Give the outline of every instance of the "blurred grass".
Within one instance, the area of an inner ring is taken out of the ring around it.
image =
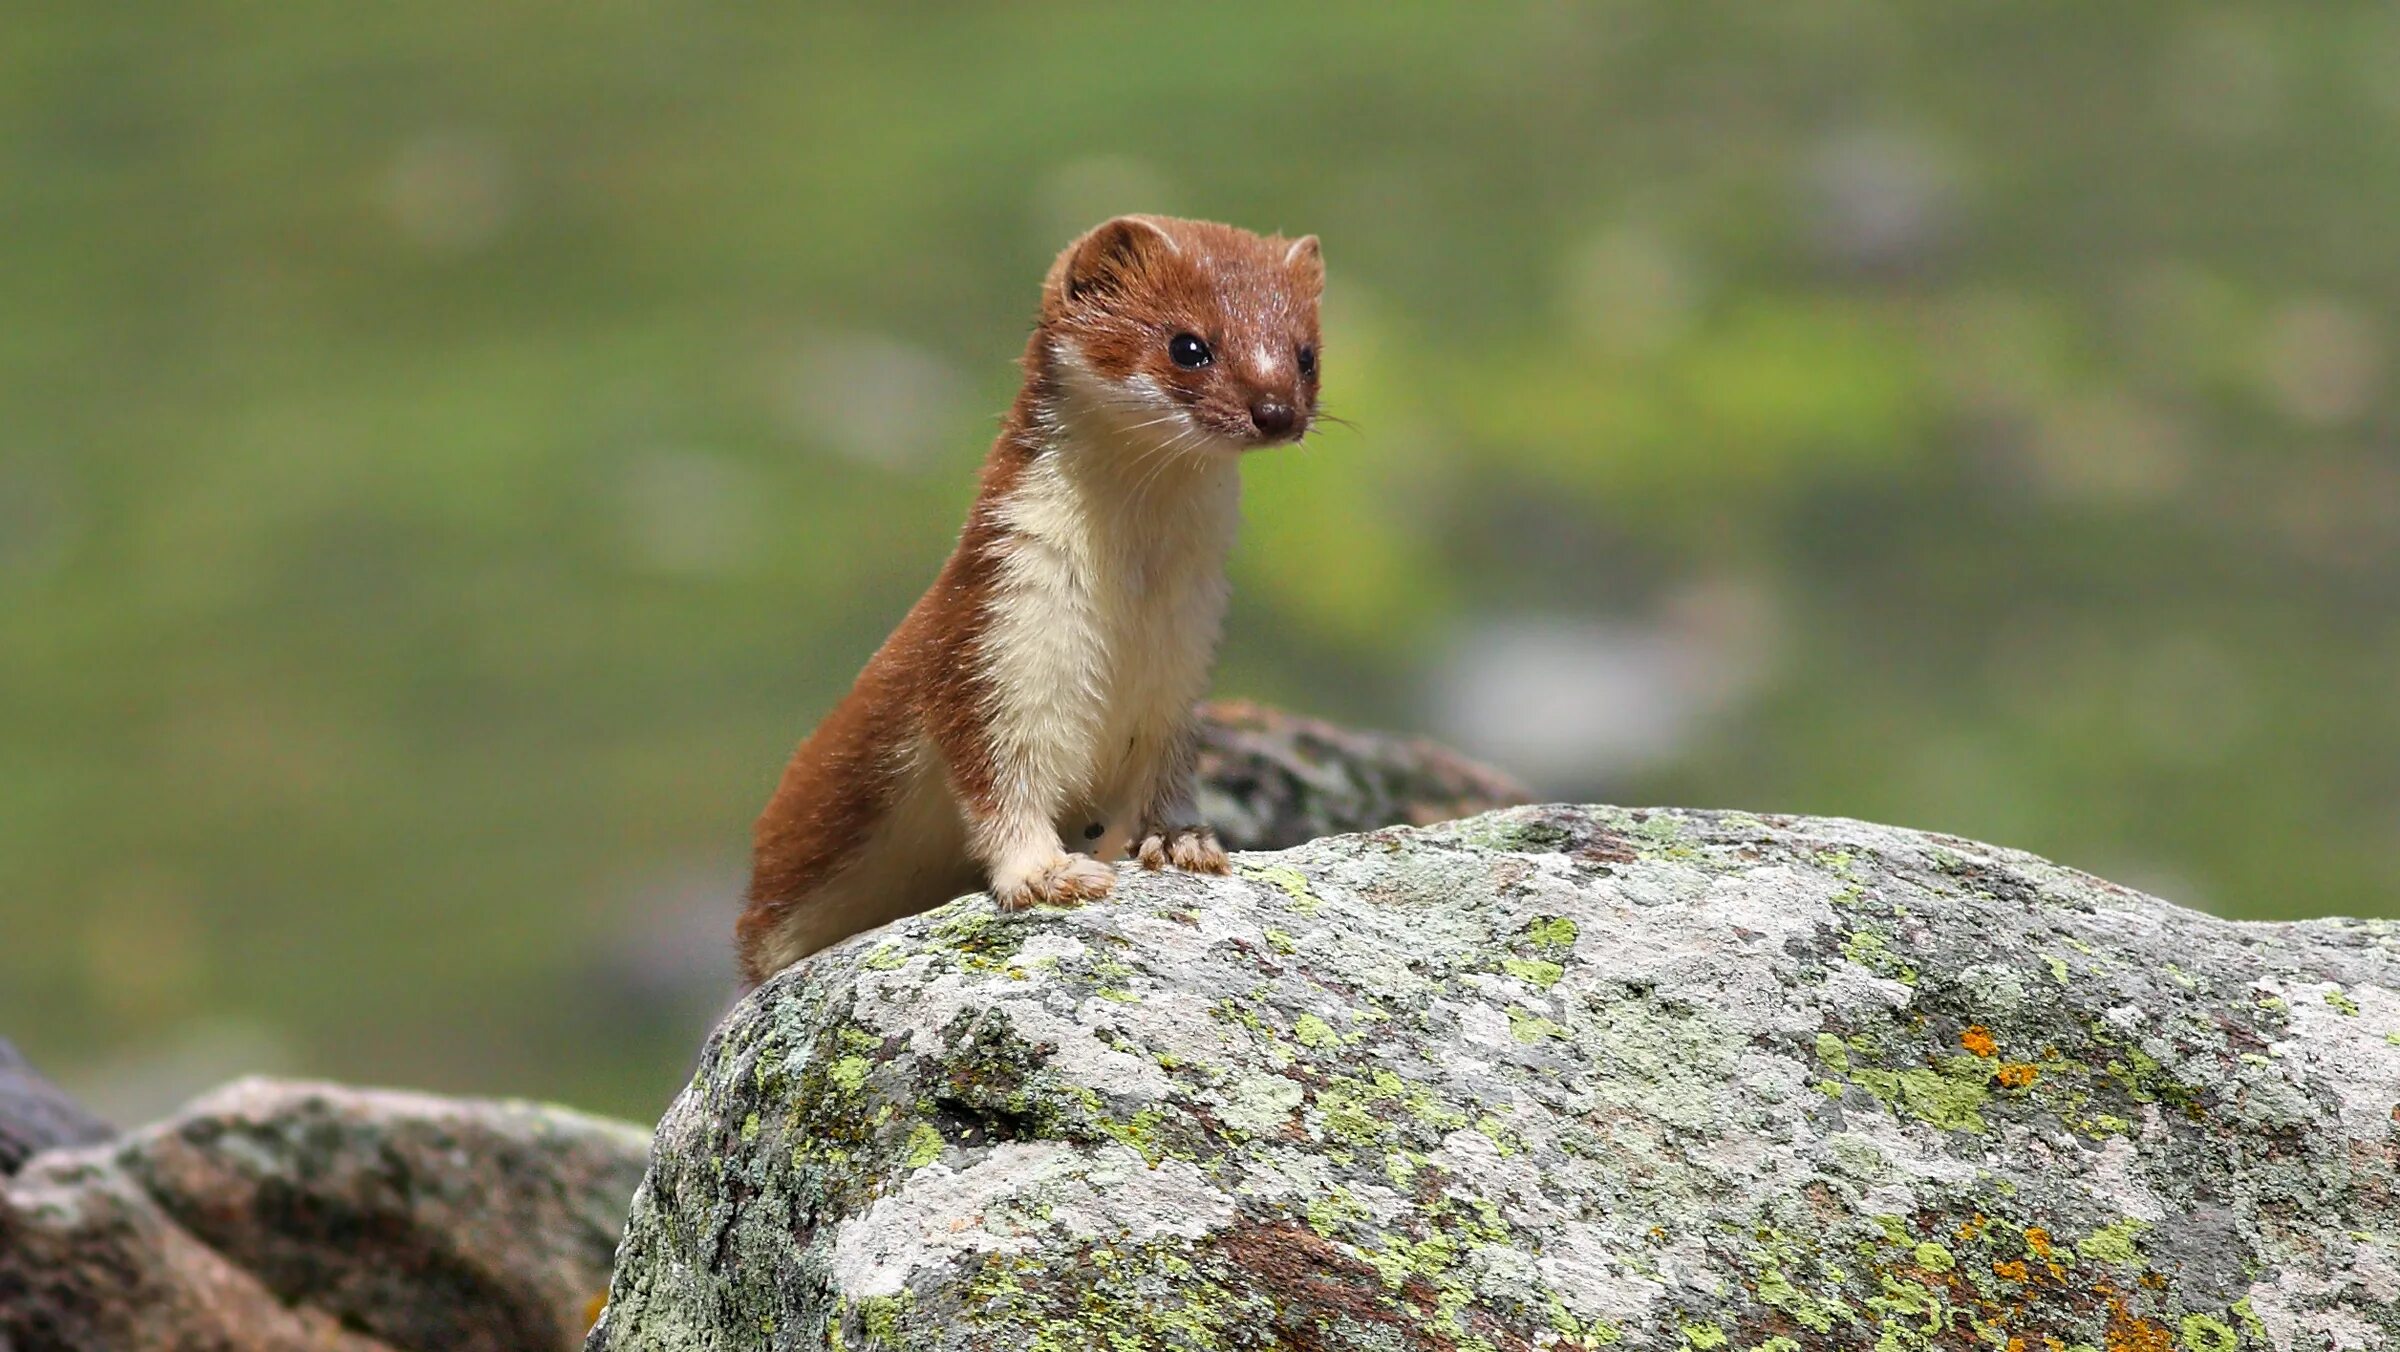
[[[2237,916],[2400,915],[2400,459],[2390,357],[2400,309],[2400,21],[2386,8],[1997,5],[1216,5],[1182,23],[1133,6],[195,5],[51,7],[13,14],[0,61],[0,883],[0,1029],[82,1085],[133,1103],[186,1041],[351,1079],[554,1096],[646,1117],[673,1088],[716,992],[748,821],[785,753],[927,579],[955,530],[1049,255],[1073,231],[1119,209],[1179,211],[1322,234],[1330,263],[1328,398],[1357,427],[1253,466],[1223,688],[1354,720],[1471,734],[1426,673],[1476,649],[1489,620],[1629,625],[1692,646],[1708,699],[1663,755],[1548,776],[1555,792],[1871,816],[2028,847]]]

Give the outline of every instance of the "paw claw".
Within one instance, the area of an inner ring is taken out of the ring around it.
[[[1156,871],[1164,868],[1171,861],[1166,837],[1155,831],[1142,836],[1135,854],[1136,861],[1146,870]]]
[[[1198,825],[1146,832],[1135,856],[1145,869],[1156,870],[1170,865],[1182,870],[1221,875],[1230,872],[1230,863],[1226,853],[1210,829]]]
[[[1115,879],[1113,870],[1089,856],[1062,854],[1016,879],[995,882],[993,895],[1001,910],[1020,910],[1036,905],[1068,907],[1104,897],[1112,890]]]

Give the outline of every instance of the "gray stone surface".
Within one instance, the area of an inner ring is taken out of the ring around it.
[[[2344,921],[2249,926],[2209,918],[2022,854],[1965,841],[1845,821],[1560,807],[1514,809],[1428,830],[1391,829],[1238,860],[1234,878],[1128,873],[1109,903],[1004,916],[972,897],[832,948],[757,990],[716,1032],[695,1080],[661,1124],[593,1349],[879,1348],[1051,1352],[1211,1349],[1999,1349],[2143,1352],[2400,1347],[2400,926]]]
[[[22,1352],[535,1352],[579,1346],[605,1286],[624,1206],[642,1170],[647,1137],[638,1129],[557,1108],[251,1079],[213,1093],[172,1118],[106,1145],[42,1152],[0,1185],[0,1347]]]

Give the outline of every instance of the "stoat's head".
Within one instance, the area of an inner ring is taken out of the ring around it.
[[[1241,450],[1298,439],[1310,429],[1316,415],[1321,361],[1318,306],[1324,271],[1317,238],[1284,239],[1214,223],[1153,216],[1110,219],[1062,251],[1044,283],[1041,332],[1063,418],[1101,418],[1121,431],[1199,453]]]

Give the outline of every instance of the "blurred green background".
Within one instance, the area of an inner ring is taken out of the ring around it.
[[[1251,463],[1223,690],[1365,724],[1430,731],[1516,770],[1552,795],[1860,815],[2020,845],[2230,916],[2400,915],[2400,392],[2400,13],[2379,5],[1750,4],[1324,5],[1081,6],[180,3],[15,7],[0,45],[0,1031],[109,1111],[137,1117],[247,1068],[551,1098],[648,1119],[674,1090],[723,998],[748,824],[785,756],[934,571],[961,519],[1051,252],[1107,213],[1154,209],[1323,235],[1329,266],[1328,405],[1356,424]]]

